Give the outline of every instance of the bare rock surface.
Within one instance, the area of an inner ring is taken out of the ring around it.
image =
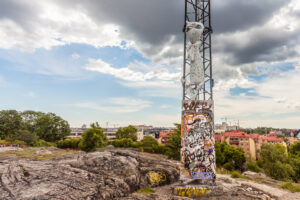
[[[102,152],[86,153],[81,152],[65,155],[67,156],[43,160],[25,159],[17,157],[8,158],[0,156],[0,200],[28,200],[69,199],[108,200],[112,199],[123,200],[184,200],[192,198],[184,197],[174,196],[172,190],[178,185],[179,171],[177,162],[168,160],[162,156],[158,155],[143,153],[132,150],[109,148]],[[291,193],[285,190],[265,184],[242,179],[234,179],[227,175],[217,175],[217,185],[221,186],[223,192],[212,197],[203,195],[197,199],[223,200],[254,199],[268,200],[275,199],[283,200],[287,199],[300,200],[300,193]],[[155,192],[151,194],[143,194],[135,192],[144,187],[150,187],[155,189]],[[38,149],[38,154],[57,154],[55,149],[51,149]],[[250,173],[249,176],[257,176]]]

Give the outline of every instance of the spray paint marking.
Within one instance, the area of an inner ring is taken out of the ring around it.
[[[166,177],[165,173],[159,172],[155,172],[151,171],[150,173],[149,171],[148,177],[149,175],[149,179],[151,183],[159,183],[167,181],[167,177]]]
[[[184,112],[183,114],[182,129],[181,138],[182,136],[181,163],[180,170],[181,174],[181,178],[183,176],[190,179],[207,179],[214,180],[216,176],[215,165],[215,155],[214,148],[215,142],[213,126],[212,120],[212,116],[208,113]]]
[[[197,197],[210,194],[212,191],[211,189],[200,187],[190,187],[184,188],[181,187],[177,188],[178,195],[181,196],[193,197]]]

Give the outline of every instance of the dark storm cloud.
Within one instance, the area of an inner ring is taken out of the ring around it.
[[[38,14],[38,9],[34,4],[26,3],[26,1],[14,0],[1,0],[0,3],[0,19],[9,19],[13,21],[25,29],[29,28],[31,21],[35,19],[37,12]]]
[[[216,33],[233,32],[248,29],[254,26],[258,26],[262,24],[272,17],[275,11],[279,9],[283,6],[288,4],[291,0],[217,0],[212,2],[212,11],[213,24],[215,32]]]
[[[138,44],[140,52],[149,57],[155,57],[165,45],[171,35],[175,36],[174,44],[178,44],[182,42],[183,38],[182,28],[184,21],[184,0],[153,0],[149,1],[133,0],[87,0],[89,1],[77,1],[92,17],[100,22],[107,22],[117,24],[121,26],[121,33],[124,38],[133,40]],[[291,0],[213,0],[212,6],[214,33],[214,38],[220,34],[246,30],[256,26],[261,26],[273,16],[274,12],[278,11],[281,7],[288,4]],[[274,37],[261,32],[262,35],[256,35],[254,40],[242,49],[236,48],[233,43],[223,49],[232,54],[231,58],[227,63],[236,65],[260,61],[266,58],[272,62],[271,54],[283,45],[289,42],[292,38],[288,39],[283,37]],[[153,60],[157,61],[162,60],[167,55],[180,56],[181,52],[177,49],[172,49],[171,52],[165,52]],[[275,56],[274,61],[282,58]]]
[[[138,50],[148,57],[156,61],[160,61],[166,58],[178,57],[182,55],[182,50],[180,45],[183,41],[183,36],[182,29],[184,22],[184,0],[84,0],[51,0],[57,5],[67,9],[73,8],[84,12],[91,17],[99,24],[110,23],[120,26],[120,33],[123,39],[136,41]],[[213,48],[220,45],[216,43],[223,43],[220,49],[214,48],[214,52],[228,54],[229,59],[225,60],[229,64],[237,65],[265,60],[268,61],[277,61],[285,56],[297,54],[290,47],[296,40],[296,34],[286,35],[280,35],[284,32],[274,33],[261,32],[254,35],[249,34],[247,37],[251,37],[254,39],[246,46],[240,47],[237,45],[240,41],[234,39],[230,42],[224,42],[216,39],[221,35],[250,30],[251,28],[263,26],[280,8],[288,4],[291,0],[212,0],[212,19],[214,31],[213,40]],[[8,18],[25,27],[36,20],[38,20],[38,12],[36,6],[33,1],[27,0],[22,1],[18,0],[0,0],[0,18]],[[288,51],[280,55],[278,52],[287,47]],[[167,46],[171,46],[168,51],[162,52],[162,49]],[[172,41],[169,40],[173,37]]]

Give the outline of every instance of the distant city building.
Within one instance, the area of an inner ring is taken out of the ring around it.
[[[88,128],[71,128],[71,132],[70,135],[66,138],[80,138],[82,135],[87,129]]]
[[[283,145],[287,150],[287,144],[282,137],[278,137],[276,136],[276,132],[272,131],[268,134],[263,135],[255,134],[249,134],[245,133],[242,131],[227,131],[225,132],[215,136],[216,141],[221,142],[226,142],[230,145],[236,147],[242,148],[247,158],[249,158],[253,160],[255,160],[260,156],[256,153],[261,149],[261,146],[265,143],[271,144],[275,144],[277,143]],[[291,142],[288,143],[294,143],[299,140],[296,138],[289,138],[287,139]]]
[[[144,132],[145,137],[147,135],[151,136],[157,139],[159,138],[160,134],[160,132],[169,132],[173,130],[174,130],[174,128],[160,127],[155,127],[157,128],[152,128],[145,131]]]
[[[170,134],[174,134],[176,132],[174,131],[170,131],[168,132],[160,132],[160,134],[158,140],[157,140],[159,144],[164,145],[165,145],[167,141]]]
[[[112,140],[116,139],[116,132],[117,132],[119,128],[103,128],[105,134],[108,140]]]
[[[236,125],[234,125],[232,126],[227,124],[226,122],[222,122],[222,124],[215,124],[215,133],[218,134],[225,133],[223,132],[229,131],[240,130],[240,127]]]
[[[143,139],[144,135],[144,133],[145,131],[153,128],[153,126],[140,125],[136,125],[134,126],[137,130],[137,141],[141,141]]]

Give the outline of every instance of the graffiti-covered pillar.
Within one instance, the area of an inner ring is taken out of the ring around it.
[[[185,36],[184,43],[184,61],[182,82],[183,88],[182,115],[181,146],[181,159],[180,176],[181,180],[187,182],[195,180],[202,180],[203,183],[211,182],[215,183],[216,175],[215,145],[214,128],[214,112],[213,89],[212,66],[211,43],[211,36],[212,30],[210,12],[210,0],[194,0],[196,1],[185,0],[185,21],[184,32]]]

